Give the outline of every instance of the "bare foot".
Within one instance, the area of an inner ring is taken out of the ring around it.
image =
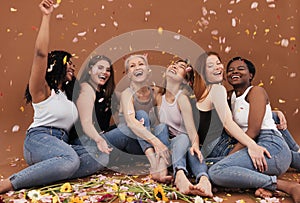
[[[203,194],[200,196],[213,197],[212,188],[211,184],[207,176],[201,176],[201,177],[198,184],[194,186],[193,185],[193,189],[197,189],[198,190],[203,191]]]
[[[172,179],[172,176],[169,176],[168,173],[167,165],[162,158],[161,160],[160,158],[158,165],[150,168],[150,173],[152,177],[153,180],[163,183],[167,183],[165,184],[171,183]]]
[[[0,182],[0,194],[2,194],[6,192],[14,190],[13,189],[13,187],[9,179],[5,179],[1,181]]]
[[[290,192],[290,194],[292,197],[295,203],[300,203],[300,185],[298,184],[293,187],[292,188]]]
[[[269,198],[273,196],[272,192],[268,190],[261,188],[257,189],[255,192],[255,196],[262,198],[266,198],[269,197]]]
[[[185,194],[198,195],[200,196],[204,194],[204,190],[202,188],[198,188],[191,184],[191,183],[185,175],[183,170],[179,170],[178,172],[177,170],[175,181],[176,188],[178,189],[180,193]]]

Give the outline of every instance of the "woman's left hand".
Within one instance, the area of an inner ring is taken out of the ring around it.
[[[265,156],[264,157],[265,153],[267,157],[270,158],[271,158],[271,156],[268,150],[265,148],[256,144],[256,146],[252,148],[248,148],[248,152],[250,157],[252,160],[254,166],[258,171],[263,172],[269,169],[268,168],[268,167]]]
[[[202,154],[199,148],[199,145],[197,144],[193,144],[190,149],[190,152],[193,157],[195,155],[195,153],[202,164],[203,158]]]

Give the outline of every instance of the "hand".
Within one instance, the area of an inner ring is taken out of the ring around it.
[[[43,14],[48,15],[52,13],[54,8],[53,7],[53,1],[51,0],[43,0],[39,5],[40,8]]]
[[[248,152],[250,157],[252,160],[254,166],[258,171],[263,172],[267,170],[268,170],[268,168],[266,160],[264,156],[266,154],[267,157],[270,158],[271,158],[271,156],[267,149],[263,147],[256,144],[256,146],[252,149],[248,148]]]
[[[280,130],[286,130],[287,128],[287,121],[284,115],[281,111],[276,111],[276,113],[279,119],[280,123],[278,125],[277,123],[277,128]]]
[[[158,164],[159,163],[159,159],[162,158],[167,165],[169,165],[170,161],[169,162],[170,158],[170,153],[168,147],[161,142],[160,142],[155,145],[154,146],[154,150],[156,154],[156,159]]]
[[[107,154],[111,154],[110,153],[113,149],[108,146],[106,141],[102,138],[103,139],[98,139],[96,142],[98,149],[102,152]]]
[[[200,162],[201,164],[203,160],[203,158],[202,154],[199,148],[199,145],[197,144],[193,144],[191,148],[189,149],[192,156],[194,156],[194,154],[196,154]]]

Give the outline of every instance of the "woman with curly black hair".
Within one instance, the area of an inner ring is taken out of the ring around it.
[[[30,77],[25,96],[27,102],[32,104],[34,111],[34,120],[27,130],[24,145],[24,158],[29,166],[21,171],[0,182],[0,194],[10,190],[15,190],[47,184],[72,177],[74,173],[78,171],[80,165],[80,159],[77,153],[68,143],[68,132],[78,117],[78,113],[75,104],[69,100],[66,94],[71,98],[71,92],[68,88],[67,83],[75,80],[74,73],[75,69],[71,59],[73,55],[64,51],[53,51],[48,54],[50,22],[51,15],[53,8],[53,0],[44,0],[38,5],[43,15],[34,50],[34,54]]]

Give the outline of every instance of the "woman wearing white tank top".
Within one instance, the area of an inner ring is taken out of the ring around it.
[[[233,118],[249,137],[256,140],[257,144],[266,148],[272,157],[266,157],[266,162],[264,170],[259,171],[254,167],[245,147],[238,143],[233,149],[231,155],[213,165],[209,170],[210,177],[215,184],[226,187],[234,186],[241,188],[260,188],[255,193],[261,193],[261,196],[269,196],[273,195],[266,190],[281,190],[291,195],[296,203],[300,203],[300,185],[297,183],[278,179],[277,176],[281,175],[286,172],[290,165],[292,158],[290,149],[277,129],[272,117],[272,113],[268,96],[264,88],[257,86],[252,86],[251,83],[256,72],[254,64],[250,61],[241,57],[234,57],[227,65],[227,79],[234,89],[231,99]]]

